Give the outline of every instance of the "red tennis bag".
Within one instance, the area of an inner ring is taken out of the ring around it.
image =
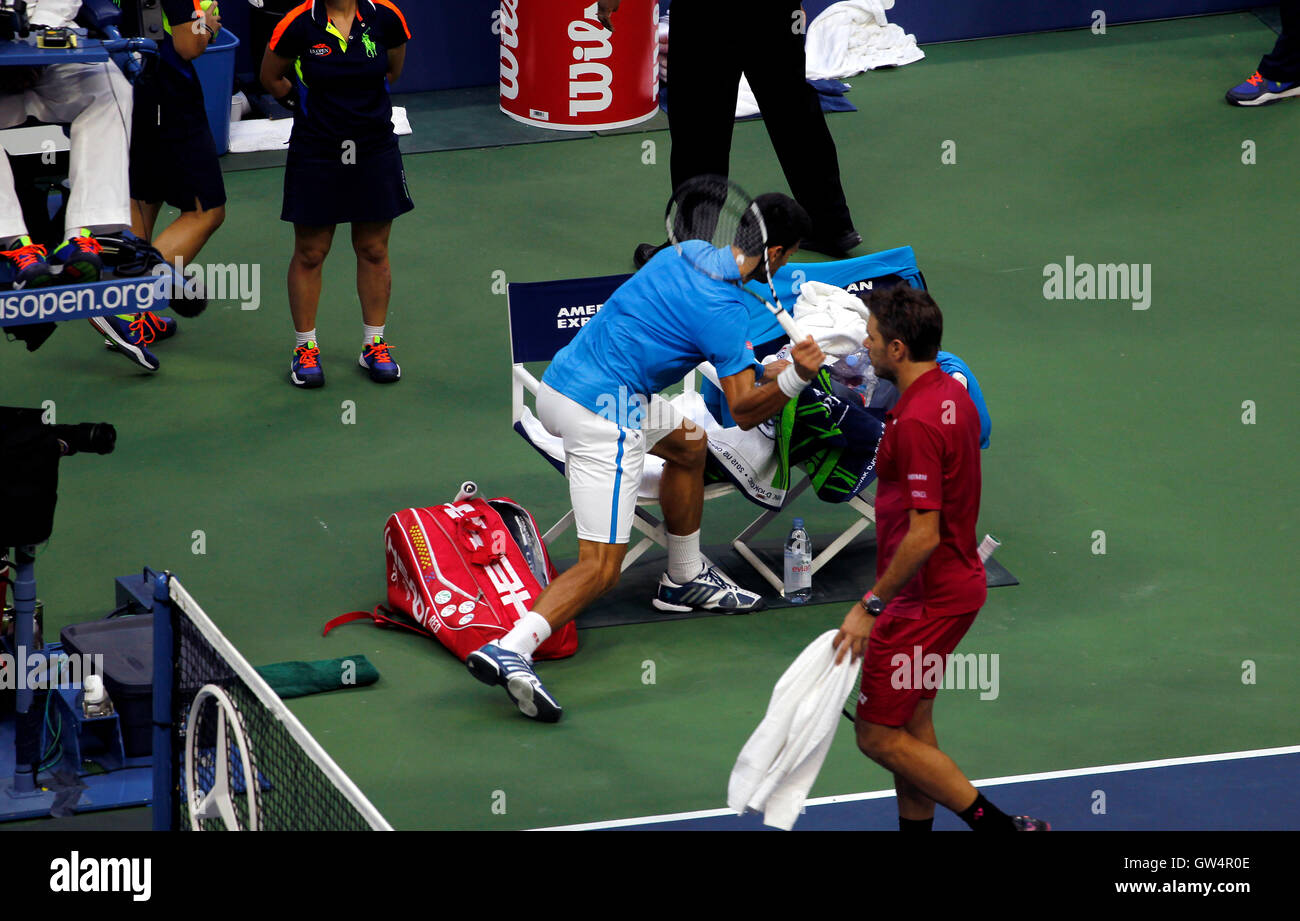
[[[532,515],[511,499],[464,498],[449,503],[425,508],[409,508],[389,516],[384,529],[388,608],[406,613],[461,660],[486,643],[501,639],[528,609],[556,573]],[[556,659],[573,655],[578,647],[577,627],[572,621],[548,638],[534,654],[534,659]],[[330,620],[324,631],[353,620],[371,618],[377,623],[413,628],[379,614],[382,607],[373,612],[355,612]]]

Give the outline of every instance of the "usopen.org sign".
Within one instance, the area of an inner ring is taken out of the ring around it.
[[[66,287],[54,286],[43,288],[0,292],[0,325],[10,326],[44,322],[56,322],[105,315],[145,312],[168,307],[171,281],[167,276],[151,276],[130,279],[119,279]]]

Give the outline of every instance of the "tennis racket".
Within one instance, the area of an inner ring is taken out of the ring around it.
[[[843,716],[852,723],[856,723],[856,708],[860,692],[862,676],[860,671],[858,679],[855,683],[842,711]],[[982,563],[986,563],[993,554],[1001,545],[999,541],[991,535],[986,534],[983,540],[977,549],[978,554]]]
[[[665,220],[669,240],[678,254],[694,269],[713,279],[732,284],[766,306],[794,343],[806,338],[789,313],[782,307],[773,282],[768,257],[768,234],[760,211],[755,203],[738,185],[722,176],[707,175],[691,178],[677,188],[667,206]],[[771,303],[747,287],[735,272],[743,261],[751,257],[760,257],[772,299]],[[703,241],[710,246],[690,245],[692,241]]]

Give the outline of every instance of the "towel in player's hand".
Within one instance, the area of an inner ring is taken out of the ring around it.
[[[776,683],[765,717],[742,750],[731,775],[728,790],[728,806],[741,815],[747,810],[764,811],[764,823],[787,831],[792,828],[830,747],[844,701],[857,677],[859,667],[847,662],[835,666],[831,641],[837,631],[830,630],[816,638],[796,659]]]

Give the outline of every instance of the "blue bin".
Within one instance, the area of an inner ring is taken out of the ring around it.
[[[207,116],[218,155],[224,155],[228,149],[236,57],[239,40],[227,29],[221,29],[216,38],[194,62],[201,84]]]

